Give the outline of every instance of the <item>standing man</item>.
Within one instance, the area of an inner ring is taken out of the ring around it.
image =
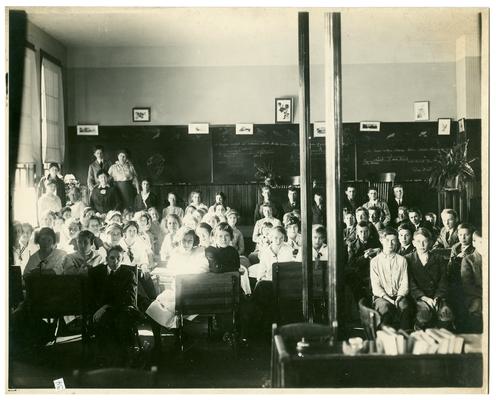
[[[345,193],[345,197],[343,203],[343,211],[347,211],[348,212],[354,214],[356,210],[359,206],[356,199],[356,191],[355,187],[351,185],[347,185]]]
[[[49,165],[48,175],[41,178],[38,185],[37,194],[39,199],[47,191],[46,185],[48,181],[52,181],[55,184],[56,188],[55,194],[59,197],[63,208],[66,204],[66,200],[65,185],[63,179],[59,178],[60,169],[58,163],[52,161]]]
[[[288,194],[287,192],[288,201],[284,202],[282,206],[283,210],[283,214],[294,211],[295,210],[300,211],[300,205],[299,203],[297,191],[295,187],[291,185],[291,186],[288,187]]]
[[[383,216],[383,221],[384,225],[388,225],[391,219],[389,208],[386,202],[383,201],[378,198],[378,191],[376,187],[370,187],[368,190],[369,201],[363,204],[363,208],[364,207],[368,209],[374,206],[378,207],[382,210]]]
[[[408,207],[408,206],[405,200],[403,186],[400,184],[395,184],[393,187],[393,191],[394,197],[389,200],[388,203],[389,210],[391,215],[391,218],[394,222],[398,217],[398,208],[401,206]]]
[[[95,160],[89,165],[87,181],[88,191],[90,194],[94,187],[98,185],[98,175],[99,171],[104,170],[108,175],[108,171],[112,163],[108,160],[104,159],[104,148],[100,145],[96,145],[94,148],[94,153]]]

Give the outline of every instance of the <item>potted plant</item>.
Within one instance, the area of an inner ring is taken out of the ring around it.
[[[435,161],[435,165],[432,170],[429,179],[429,185],[439,191],[450,189],[464,189],[467,183],[475,179],[475,172],[470,164],[474,162],[475,158],[471,160],[467,159],[468,139],[466,141],[456,144],[448,150],[444,149],[438,151],[438,155]]]

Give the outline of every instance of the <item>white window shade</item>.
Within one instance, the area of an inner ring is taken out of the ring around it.
[[[40,163],[40,144],[41,140],[40,117],[40,101],[36,68],[35,51],[26,47],[25,51],[23,91],[20,128],[19,145],[18,152],[17,163]]]
[[[63,163],[65,144],[65,127],[63,101],[62,72],[61,68],[44,57],[42,61],[41,88],[42,133],[42,154],[44,163],[48,163],[52,162]]]

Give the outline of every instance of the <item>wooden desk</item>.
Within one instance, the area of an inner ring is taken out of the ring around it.
[[[302,356],[297,355],[295,343],[286,342],[280,335],[275,335],[273,339],[273,364],[272,387],[303,388],[320,388],[409,387],[481,387],[483,370],[482,356],[480,352],[462,354],[433,355],[415,355],[409,354],[397,356],[387,356],[383,354],[360,354],[353,356],[343,355],[342,350],[342,341],[331,347],[325,344],[318,344]],[[472,344],[466,347],[475,351],[479,350],[478,344]],[[472,334],[470,340],[475,339]],[[476,340],[480,340],[480,336]]]

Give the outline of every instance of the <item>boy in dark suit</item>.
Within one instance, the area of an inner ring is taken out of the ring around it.
[[[112,164],[109,160],[104,159],[104,149],[102,145],[98,145],[94,147],[94,152],[95,160],[89,165],[87,181],[87,186],[90,193],[94,187],[98,185],[98,173],[103,170],[107,173],[109,169]]]
[[[446,301],[447,291],[447,280],[445,264],[444,260],[440,256],[429,251],[432,241],[432,235],[426,228],[421,228],[414,233],[413,245],[416,251],[407,255],[406,257],[408,265],[409,287],[410,294],[416,305],[416,314],[415,329],[424,329],[432,326],[443,327],[447,329],[452,329],[453,321],[453,313]]]
[[[325,225],[326,221],[326,212],[323,194],[321,191],[314,191],[314,200],[312,203],[312,225]]]
[[[356,191],[355,187],[351,185],[347,185],[343,202],[343,210],[352,213],[356,212],[355,211],[359,206],[359,205],[356,199]]]
[[[411,230],[411,225],[407,223],[402,223],[398,228],[398,238],[400,245],[398,252],[399,255],[405,256],[415,251],[415,248],[412,243],[413,236],[413,232]]]
[[[258,201],[254,211],[254,224],[260,219],[264,218],[262,210],[262,206],[267,205],[271,205],[273,212],[273,216],[278,219],[282,219],[283,214],[278,203],[273,200],[271,194],[271,188],[268,186],[263,186],[261,189],[262,200]]]
[[[451,209],[444,209],[441,213],[441,217],[443,226],[435,243],[433,247],[434,249],[439,248],[449,249],[458,242],[458,234],[457,230],[458,220],[458,215],[455,210]]]
[[[92,315],[92,322],[98,343],[102,351],[113,351],[112,358],[124,357],[121,362],[129,361],[134,339],[134,330],[140,313],[135,309],[137,293],[137,280],[135,272],[129,267],[121,265],[123,259],[124,251],[119,245],[110,248],[107,254],[107,263],[93,267],[88,271],[90,298],[90,311]]]
[[[293,186],[289,186],[288,188],[288,192],[287,194],[288,200],[284,202],[282,206],[283,212],[285,214],[291,212],[295,210],[299,211],[300,210],[300,206],[298,198],[297,189]]]
[[[398,216],[398,208],[402,206],[404,207],[408,205],[407,204],[405,200],[403,186],[400,184],[395,184],[393,187],[393,191],[394,197],[389,199],[388,203],[388,207],[391,215],[391,220],[394,221]]]

